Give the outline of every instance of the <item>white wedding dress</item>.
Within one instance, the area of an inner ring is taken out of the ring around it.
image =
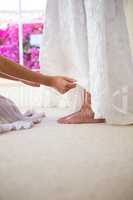
[[[107,122],[113,124],[129,124],[133,123],[133,66],[126,21],[123,4],[123,0],[48,0],[46,12],[46,24],[43,37],[40,58],[42,72],[46,74],[57,75],[63,75],[72,77],[76,79],[80,87],[80,93],[83,87],[92,94],[92,105],[97,116],[105,117]],[[79,100],[79,96],[77,96],[77,100]]]

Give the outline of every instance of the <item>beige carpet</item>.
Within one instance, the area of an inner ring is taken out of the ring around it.
[[[44,120],[40,125],[38,125],[33,129],[26,131],[14,132],[3,135],[0,136],[0,200],[132,200],[133,198],[133,126],[124,127],[114,126],[110,126],[102,124],[96,125],[60,125],[56,124],[54,119],[51,118],[51,112],[48,112],[49,118]]]

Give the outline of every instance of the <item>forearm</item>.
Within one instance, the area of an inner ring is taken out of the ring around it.
[[[19,81],[18,79],[5,74],[1,72],[0,73],[0,78],[2,78],[10,80]]]
[[[42,84],[48,86],[52,86],[51,76],[45,76],[39,73],[31,71],[18,64],[17,64],[10,60],[2,56],[0,56],[0,72],[3,74],[7,74],[8,76],[15,77],[17,79],[22,80],[20,81],[26,80],[24,81],[34,82],[40,84]]]

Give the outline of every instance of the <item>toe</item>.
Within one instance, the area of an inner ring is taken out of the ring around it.
[[[61,124],[65,123],[65,119],[61,118],[56,121]]]

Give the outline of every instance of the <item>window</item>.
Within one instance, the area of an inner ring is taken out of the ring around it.
[[[12,0],[9,6],[9,0],[3,0],[5,1],[0,0],[0,50],[0,54],[5,56],[12,60],[25,66],[30,69],[39,71],[39,52],[40,46],[41,36],[43,29],[43,16],[45,8],[46,2],[46,0]]]

